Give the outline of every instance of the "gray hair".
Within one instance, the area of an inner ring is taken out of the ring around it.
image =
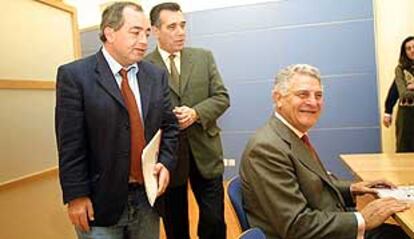
[[[295,74],[307,75],[316,78],[322,86],[320,71],[316,67],[306,64],[293,64],[295,65],[290,65],[280,70],[275,79],[274,87],[273,90],[285,95],[287,94],[290,87],[291,81],[290,81]]]
[[[99,36],[102,42],[106,42],[106,38],[104,33],[104,29],[107,27],[113,28],[115,32],[118,30],[123,26],[124,22],[123,11],[126,7],[130,7],[135,10],[139,12],[143,12],[143,10],[141,6],[140,5],[133,2],[115,2],[109,6],[104,10],[102,14],[102,18],[100,26],[100,32]]]

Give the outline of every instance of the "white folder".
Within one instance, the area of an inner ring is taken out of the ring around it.
[[[150,205],[153,206],[155,202],[157,196],[158,188],[158,178],[154,174],[154,167],[158,160],[162,131],[163,130],[159,129],[152,139],[146,146],[143,150],[142,157],[142,166],[145,188],[146,192]]]

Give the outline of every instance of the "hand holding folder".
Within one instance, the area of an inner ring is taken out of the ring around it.
[[[142,165],[144,180],[145,188],[148,199],[151,206],[153,206],[157,197],[158,187],[158,177],[154,173],[154,168],[158,160],[162,131],[163,130],[159,129],[152,139],[146,146],[143,151],[142,156]]]

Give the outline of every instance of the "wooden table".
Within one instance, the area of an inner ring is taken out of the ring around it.
[[[386,179],[397,185],[414,185],[414,153],[405,153],[401,154],[364,154],[340,155],[340,157],[348,168],[352,171],[356,178],[364,180]],[[393,217],[401,226],[411,238],[414,238],[414,203],[413,207],[405,212],[398,213]]]

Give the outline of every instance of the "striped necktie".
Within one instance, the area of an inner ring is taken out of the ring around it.
[[[173,54],[172,53],[169,57],[170,63],[170,72],[172,83],[173,84],[175,89],[180,89],[180,85],[179,74],[174,60],[176,56]]]

